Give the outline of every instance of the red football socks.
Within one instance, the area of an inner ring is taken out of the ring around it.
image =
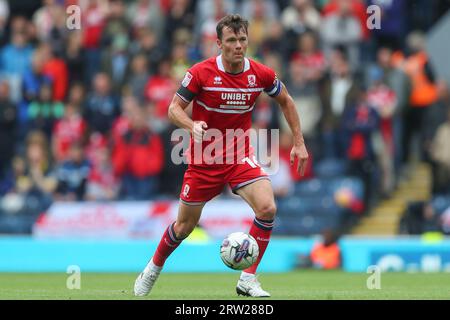
[[[255,274],[258,266],[268,245],[273,227],[273,220],[264,220],[255,218],[249,232],[250,235],[254,237],[258,244],[259,248],[259,255],[257,261],[250,267],[244,270],[243,272]],[[174,230],[174,223],[170,224],[163,235],[154,255],[152,259],[154,264],[159,267],[163,266],[166,260],[175,249],[180,245],[183,240],[176,238]]]
[[[169,225],[162,237],[159,244],[153,257],[153,262],[156,266],[161,267],[164,265],[165,261],[169,256],[181,243],[183,239],[177,239],[175,233],[174,229],[175,221],[170,225]]]
[[[244,272],[249,273],[255,274],[258,266],[260,262],[269,243],[274,221],[275,220],[265,220],[259,219],[255,217],[255,218],[251,227],[249,233],[252,237],[254,237],[258,244],[259,248],[259,255],[257,261],[250,267],[244,270]]]

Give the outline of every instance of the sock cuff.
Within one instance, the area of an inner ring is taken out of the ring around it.
[[[263,230],[268,231],[272,230],[274,223],[274,219],[270,220],[267,220],[259,219],[255,217],[254,221],[254,225]]]
[[[177,238],[174,230],[174,226],[175,222],[171,223],[167,229],[167,233],[171,241],[175,243],[179,243],[184,239],[179,239]]]

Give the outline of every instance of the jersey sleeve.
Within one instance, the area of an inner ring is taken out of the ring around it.
[[[262,70],[264,70],[264,77],[265,81],[264,86],[264,90],[269,96],[274,97],[278,96],[280,94],[282,86],[281,83],[276,74],[273,70],[267,67],[266,67]]]
[[[198,72],[196,66],[194,66],[188,70],[185,75],[181,83],[181,85],[176,93],[181,99],[188,103],[200,92],[200,80],[198,76]]]

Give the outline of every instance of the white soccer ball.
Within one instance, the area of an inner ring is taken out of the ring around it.
[[[227,236],[222,242],[220,249],[220,254],[221,258],[225,265],[232,269],[237,270],[243,270],[249,267],[254,264],[257,260],[259,253],[259,249],[258,245],[256,241],[251,235],[241,232],[235,232]]]

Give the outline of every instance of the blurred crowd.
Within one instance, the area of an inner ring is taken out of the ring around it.
[[[359,177],[365,185],[364,204],[369,207],[376,198],[390,196],[412,159],[429,162],[433,168],[433,193],[450,193],[450,100],[448,88],[432,68],[425,46],[425,35],[449,5],[448,1],[306,0],[43,0],[41,4],[24,11],[19,1],[0,0],[0,194],[2,210],[45,209],[52,201],[107,200],[139,200],[178,196],[185,166],[173,164],[170,160],[173,143],[170,138],[174,126],[167,120],[167,108],[186,71],[192,64],[218,54],[215,29],[217,21],[226,14],[239,13],[250,21],[248,56],[271,66],[283,81],[293,98],[301,118],[303,132],[312,158],[305,177],[300,177],[289,164],[289,153],[292,141],[288,126],[276,105],[267,97],[261,95],[253,115],[255,128],[280,128],[280,171],[272,178],[277,197],[289,196],[297,182],[314,177],[315,164],[328,159],[341,159],[348,163],[348,174]],[[381,29],[368,30],[366,7],[373,3],[382,8]],[[81,29],[70,30],[66,24],[66,7],[74,4],[81,7]]]

